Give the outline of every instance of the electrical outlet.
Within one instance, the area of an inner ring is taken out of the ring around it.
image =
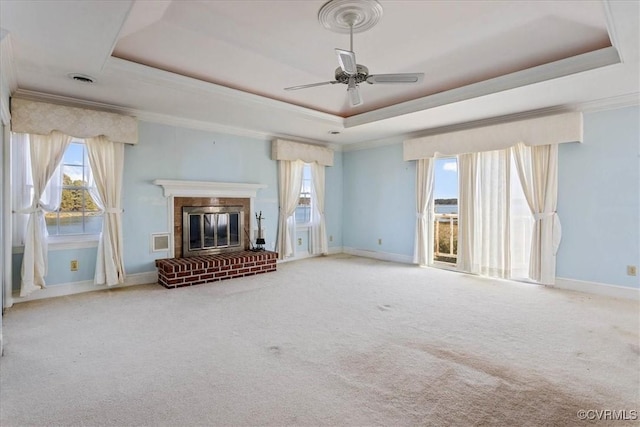
[[[382,240],[380,237],[378,240],[378,245],[382,245]]]
[[[298,245],[301,246],[302,244],[302,238],[298,238]]]
[[[627,268],[627,275],[632,276],[636,276],[637,274],[637,267],[633,265],[628,265]]]
[[[79,264],[77,260],[71,260],[70,263],[70,270],[73,271],[78,271]]]

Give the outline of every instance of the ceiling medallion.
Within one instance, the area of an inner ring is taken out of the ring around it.
[[[331,0],[322,6],[318,14],[318,19],[324,28],[340,33],[350,33],[352,27],[354,33],[364,32],[377,24],[383,13],[382,7],[378,1],[374,0]]]

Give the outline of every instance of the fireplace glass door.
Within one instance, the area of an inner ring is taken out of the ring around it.
[[[243,249],[243,213],[240,207],[183,207],[183,256],[191,256],[225,252]]]

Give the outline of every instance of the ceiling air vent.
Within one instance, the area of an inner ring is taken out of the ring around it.
[[[82,83],[91,84],[95,83],[95,79],[93,77],[86,75],[74,73],[68,75],[72,80],[77,81]]]

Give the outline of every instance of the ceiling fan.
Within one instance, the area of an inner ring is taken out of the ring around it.
[[[358,106],[364,103],[359,91],[359,84],[365,82],[369,84],[396,84],[419,83],[424,79],[424,73],[407,73],[370,75],[367,67],[357,63],[353,47],[353,36],[354,30],[363,31],[370,28],[377,23],[382,14],[382,8],[376,0],[331,0],[321,8],[318,17],[319,21],[327,28],[339,32],[350,32],[350,50],[335,48],[338,59],[339,66],[335,71],[335,80],[289,87],[283,89],[289,91],[296,90],[331,84],[346,84],[351,106]]]

